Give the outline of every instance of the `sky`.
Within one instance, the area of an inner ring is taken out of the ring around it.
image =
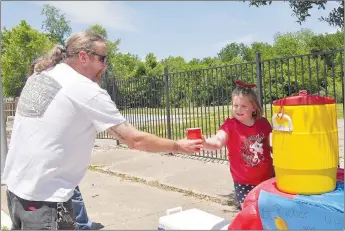
[[[122,39],[119,48],[119,52],[136,54],[143,60],[148,53],[154,53],[159,60],[171,56],[182,56],[188,61],[194,58],[214,57],[227,44],[233,42],[242,42],[248,45],[256,41],[273,43],[274,35],[278,32],[283,33],[297,31],[303,28],[311,29],[314,33],[333,33],[338,29],[323,22],[319,22],[318,17],[327,15],[338,3],[334,2],[328,2],[325,10],[312,9],[310,18],[300,26],[297,22],[287,2],[273,2],[271,6],[255,7],[249,7],[249,2],[237,1],[131,1],[124,2],[113,1],[1,1],[1,27],[11,28],[19,24],[20,20],[26,20],[33,28],[42,31],[41,26],[42,22],[45,18],[40,14],[44,4],[49,4],[58,8],[65,16],[67,20],[71,21],[72,33],[83,30],[95,24],[101,24],[107,31],[110,40]]]

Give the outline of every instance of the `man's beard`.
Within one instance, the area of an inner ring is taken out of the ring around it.
[[[103,69],[102,69],[98,71],[96,75],[95,82],[100,83],[102,78],[102,75],[104,71]]]

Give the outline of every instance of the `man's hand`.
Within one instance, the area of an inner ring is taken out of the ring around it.
[[[202,139],[192,140],[183,139],[181,140],[176,141],[176,145],[174,147],[174,152],[180,152],[186,154],[192,154],[196,152],[199,152],[202,147],[203,149],[203,141]]]
[[[141,132],[127,122],[121,123],[123,124],[116,125],[108,129],[109,133],[122,143],[126,144],[130,148],[143,151],[158,152],[177,152],[187,154],[192,154],[199,151],[203,146],[203,142],[201,139],[197,140],[188,140],[184,139],[176,141],[159,137],[145,132]]]

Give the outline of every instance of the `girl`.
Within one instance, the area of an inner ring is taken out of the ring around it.
[[[255,186],[268,179],[274,177],[274,171],[272,158],[270,153],[269,135],[273,129],[267,119],[262,116],[262,109],[260,105],[256,94],[252,88],[256,85],[245,84],[240,81],[236,81],[236,87],[232,93],[232,118],[228,118],[220,128],[216,135],[208,139],[204,140],[204,145],[203,149],[208,150],[216,150],[221,149],[225,144],[229,151],[228,155],[230,166],[230,170],[234,183],[236,200],[242,205],[246,196]]]

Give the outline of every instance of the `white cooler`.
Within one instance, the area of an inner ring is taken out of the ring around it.
[[[168,209],[166,212],[167,215],[159,218],[159,223],[158,230],[227,230],[230,222],[224,219],[214,215],[205,212],[198,209],[191,209],[182,211],[182,207],[176,207],[178,208]]]

